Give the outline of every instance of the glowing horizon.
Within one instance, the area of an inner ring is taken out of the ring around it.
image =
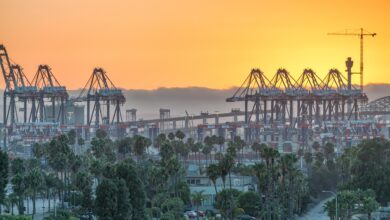
[[[390,77],[386,64],[390,63],[390,31],[388,27],[390,2],[384,0],[364,1],[311,1],[307,0],[285,1],[280,0],[272,1],[201,1],[192,2],[175,0],[169,1],[120,1],[110,2],[101,0],[65,1],[39,0],[0,1],[0,43],[5,45],[12,60],[22,66],[30,80],[37,70],[39,64],[48,64],[61,84],[70,89],[78,89],[83,87],[92,73],[94,67],[102,67],[117,87],[128,89],[150,89],[178,87],[204,87],[214,89],[223,89],[240,86],[252,68],[260,68],[270,79],[279,68],[285,68],[297,79],[305,68],[312,68],[322,79],[330,68],[337,68],[344,73],[346,57],[351,57],[354,61],[353,71],[359,71],[359,37],[329,36],[327,32],[339,32],[347,28],[362,28],[378,34],[375,38],[367,37],[364,42],[364,84],[377,84],[390,83]],[[359,84],[359,76],[354,76],[353,83]],[[0,80],[0,87],[4,88],[4,80]]]

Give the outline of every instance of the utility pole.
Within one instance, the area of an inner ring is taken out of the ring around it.
[[[361,27],[359,32],[352,32],[348,30],[343,31],[345,32],[332,33],[328,33],[328,35],[334,35],[353,36],[358,36],[360,39],[360,72],[356,73],[352,73],[355,74],[360,74],[360,83],[361,91],[363,91],[363,72],[364,68],[363,61],[363,42],[364,36],[370,36],[375,37],[376,35],[376,33],[371,33],[367,31],[362,28]]]

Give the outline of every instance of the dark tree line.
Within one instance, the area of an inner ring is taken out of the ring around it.
[[[85,143],[73,130],[67,134],[58,136],[46,143],[35,143],[32,148],[34,158],[27,160],[17,158],[9,160],[5,152],[0,151],[0,203],[5,204],[14,213],[14,206],[20,214],[36,212],[36,199],[43,199],[47,201],[49,212],[53,213],[54,205],[60,203],[62,207],[71,206],[71,212],[58,210],[62,215],[89,216],[96,215],[99,219],[138,220],[154,218],[167,219],[183,219],[183,210],[191,205],[200,206],[204,197],[201,192],[191,195],[188,185],[185,180],[185,170],[190,156],[197,161],[202,173],[206,173],[213,185],[216,195],[214,206],[228,219],[233,219],[238,215],[244,213],[264,219],[289,219],[304,212],[310,197],[320,196],[323,190],[338,190],[340,194],[340,216],[347,219],[354,213],[365,213],[369,218],[378,205],[376,201],[384,204],[390,200],[390,142],[383,139],[364,141],[356,147],[348,148],[337,157],[335,146],[329,143],[322,145],[314,143],[311,149],[301,150],[296,154],[281,154],[276,150],[262,143],[253,143],[251,147],[238,137],[228,141],[214,135],[206,137],[203,142],[197,142],[180,131],[166,135],[160,134],[153,142],[145,137],[137,135],[116,140],[112,140],[104,130],[98,130],[90,142],[90,146],[84,154],[78,154],[76,150],[82,148]],[[234,189],[232,185],[232,177],[235,173],[255,178],[256,188],[244,193]],[[259,162],[254,165],[247,166],[243,164],[244,150],[251,148],[257,156]],[[297,167],[299,156],[304,159],[307,169],[307,177]],[[335,201],[330,201],[326,206],[329,216],[334,218]],[[158,149],[160,157],[151,157],[148,152],[152,146]],[[11,182],[13,194],[5,196],[5,186]],[[32,201],[32,207],[23,207],[26,200]],[[201,154],[204,155],[206,167],[202,169]],[[222,182],[222,189],[216,185],[219,178]],[[353,207],[355,203],[364,204],[358,209]],[[61,219],[51,216],[46,219]],[[355,201],[350,203],[342,201]]]
[[[295,155],[290,154],[284,155],[280,155],[278,151],[266,145],[255,142],[252,146],[252,150],[255,151],[260,161],[254,165],[250,166],[246,166],[241,163],[243,156],[243,149],[247,147],[241,138],[235,137],[233,141],[229,141],[227,145],[226,153],[219,154],[215,163],[211,164],[207,167],[206,172],[209,178],[214,185],[217,194],[215,204],[215,208],[219,209],[225,218],[229,219],[233,219],[240,214],[245,213],[263,219],[292,219],[295,214],[300,214],[304,212],[308,201],[308,197],[309,193],[307,179],[297,167],[297,159]],[[256,191],[240,192],[232,187],[232,173],[255,177],[256,181]],[[223,183],[223,189],[218,191],[216,183],[219,177]]]

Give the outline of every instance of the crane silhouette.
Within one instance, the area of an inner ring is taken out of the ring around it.
[[[360,39],[360,72],[353,74],[360,74],[360,85],[362,92],[363,90],[363,71],[364,67],[363,62],[363,40],[365,36],[370,36],[375,37],[376,35],[376,33],[372,33],[367,31],[362,28],[360,28],[359,32],[347,30],[343,31],[345,32],[332,33],[328,33],[328,35],[333,35],[352,36],[358,36]]]

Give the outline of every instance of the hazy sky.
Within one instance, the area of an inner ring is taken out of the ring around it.
[[[103,67],[118,87],[134,89],[152,89],[160,87],[176,87],[199,86],[214,88],[227,88],[240,85],[252,67],[261,68],[270,79],[279,67],[284,67],[297,77],[305,67],[312,67],[321,77],[333,66],[345,71],[344,63],[346,56],[352,56],[355,61],[354,69],[358,72],[359,42],[358,37],[328,36],[327,32],[341,31],[347,28],[363,28],[379,34],[374,38],[368,37],[365,42],[365,83],[390,83],[389,65],[390,61],[390,0],[317,0],[267,0],[242,1],[232,0],[144,0],[14,0],[10,1],[0,0],[0,43],[5,44],[13,61],[22,65],[27,75],[32,78],[39,64],[49,64],[61,83],[72,89],[83,87],[95,66]],[[3,89],[5,84],[2,79],[0,84]],[[358,83],[358,76],[353,80]]]

